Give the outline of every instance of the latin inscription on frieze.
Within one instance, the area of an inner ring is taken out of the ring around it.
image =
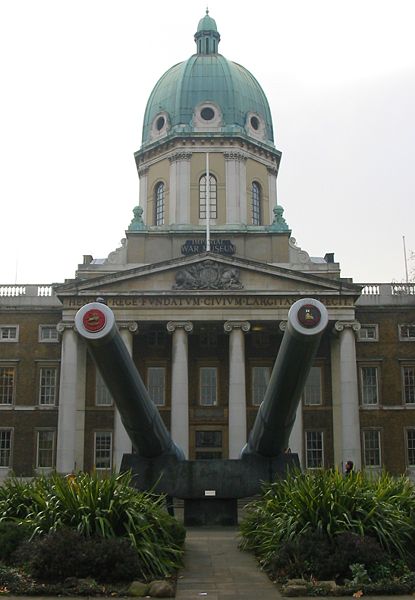
[[[236,295],[182,296],[146,296],[142,295],[132,297],[122,296],[106,298],[107,305],[112,308],[138,308],[142,307],[151,308],[180,307],[184,308],[227,307],[266,307],[270,308],[277,307],[290,307],[299,297],[270,296],[250,295],[236,296]],[[344,307],[353,306],[354,302],[352,297],[317,297],[326,307]],[[78,308],[87,303],[95,300],[95,298],[72,297],[64,300],[65,307],[72,308]]]

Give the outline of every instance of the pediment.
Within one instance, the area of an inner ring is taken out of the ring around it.
[[[165,294],[196,293],[213,291],[225,293],[235,292],[242,293],[323,294],[337,294],[357,296],[361,293],[359,286],[290,269],[235,257],[226,257],[209,253],[205,253],[196,256],[181,257],[160,263],[136,267],[102,275],[86,280],[75,280],[56,289],[58,296],[111,294]]]

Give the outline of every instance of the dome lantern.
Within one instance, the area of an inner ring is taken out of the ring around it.
[[[206,7],[206,14],[199,22],[197,30],[194,37],[197,47],[197,54],[205,55],[218,53],[218,46],[220,39],[220,35],[217,29],[215,20],[209,16],[209,11]]]

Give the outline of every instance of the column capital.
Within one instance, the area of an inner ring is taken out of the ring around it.
[[[138,323],[134,321],[119,321],[121,322],[117,322],[119,329],[127,330],[133,334],[137,333],[138,331]]]
[[[184,151],[180,152],[176,152],[176,153],[169,156],[169,160],[171,164],[172,163],[178,161],[186,160],[187,161],[191,159],[192,155],[192,153],[188,151]]]
[[[141,178],[147,175],[148,171],[149,171],[149,167],[147,166],[142,166],[138,168],[138,172],[139,178]]]
[[[281,320],[279,324],[279,329],[281,332],[285,332],[287,325],[287,320]]]
[[[334,333],[340,333],[342,332],[346,329],[350,329],[354,332],[356,333],[360,330],[361,326],[361,324],[357,321],[356,320],[352,321],[344,321],[338,320],[334,325]]]
[[[250,322],[246,321],[226,321],[224,324],[224,329],[226,333],[230,333],[232,330],[237,329],[241,329],[244,333],[249,332],[251,326]]]
[[[278,167],[272,166],[268,166],[267,169],[268,174],[272,175],[276,177],[278,174]]]
[[[75,326],[74,322],[68,322],[60,321],[56,326],[56,328],[59,334],[63,334],[65,330],[75,330]]]
[[[176,329],[182,329],[187,333],[191,333],[193,330],[193,323],[189,321],[169,321],[166,326],[169,333],[173,333]]]
[[[245,162],[247,159],[247,155],[243,152],[236,151],[232,151],[230,152],[224,152],[224,154],[223,155],[226,161],[232,160]]]

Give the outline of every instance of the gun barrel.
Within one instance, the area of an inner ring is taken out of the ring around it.
[[[172,455],[180,460],[184,460],[184,453],[179,447],[175,445],[156,407],[149,396],[148,392],[122,339],[117,327],[114,314],[111,309],[104,304],[97,302],[93,302],[83,306],[77,313],[75,317],[75,323],[78,333],[84,338],[90,354],[94,361],[119,411],[124,426],[133,444],[140,456],[148,458],[154,458],[164,455]]]
[[[266,392],[249,437],[248,442],[241,454],[257,454],[268,457],[276,457],[288,447],[289,437],[295,421],[297,407],[308,375],[322,335],[328,323],[328,311],[322,303],[312,298],[307,298],[296,301],[289,310],[287,323],[280,349],[277,356]]]

